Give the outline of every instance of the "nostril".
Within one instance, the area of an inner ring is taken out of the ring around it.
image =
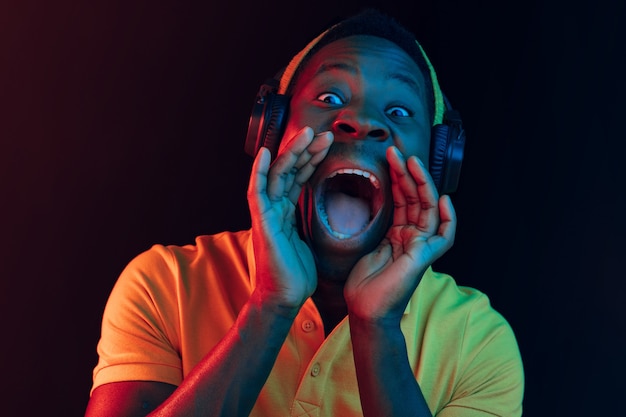
[[[369,136],[373,138],[382,138],[386,137],[386,133],[384,129],[375,129],[369,132]]]
[[[378,123],[376,123],[365,121],[361,123],[357,122],[353,123],[350,121],[338,120],[333,123],[333,130],[337,133],[344,134],[360,139],[364,139],[385,140],[389,135],[389,131]]]
[[[338,129],[342,130],[343,132],[351,134],[356,133],[356,129],[350,125],[346,123],[339,123],[336,125]]]

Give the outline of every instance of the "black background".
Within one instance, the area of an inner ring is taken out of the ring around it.
[[[196,1],[163,2],[110,0],[86,2],[25,2],[0,5],[0,208],[0,274],[1,366],[0,414],[8,416],[81,416],[88,399],[102,310],[118,274],[130,259],[154,243],[191,244],[195,235],[246,228],[249,224],[245,193],[251,161],[242,150],[251,105],[259,84],[281,67],[311,38],[333,21],[366,5],[376,5],[396,17],[417,35],[437,69],[443,89],[464,118],[468,139],[460,189],[453,199],[460,219],[456,245],[435,267],[454,275],[458,283],[482,289],[510,322],[518,338],[526,370],[525,416],[622,415],[626,360],[623,259],[625,250],[624,131],[626,80],[625,3],[621,1],[432,1],[338,2],[261,1],[244,5],[236,2]]]

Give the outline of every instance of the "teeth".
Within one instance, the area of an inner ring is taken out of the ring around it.
[[[380,187],[380,183],[374,174],[360,169],[343,168],[336,171],[331,174],[328,178],[331,178],[339,174],[350,174],[359,175],[370,180],[371,184],[377,189],[381,188]]]
[[[337,238],[341,240],[346,239],[351,237],[351,235],[342,234],[342,233],[331,230],[331,233]]]

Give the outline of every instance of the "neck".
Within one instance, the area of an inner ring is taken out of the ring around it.
[[[321,316],[324,325],[325,335],[328,336],[337,325],[344,319],[347,314],[347,308],[343,292],[344,286],[344,281],[327,280],[322,277],[318,277],[318,286],[312,298]]]

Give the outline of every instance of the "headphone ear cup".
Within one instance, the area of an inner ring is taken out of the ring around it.
[[[289,104],[289,99],[286,95],[272,94],[268,98],[268,102],[266,107],[264,129],[263,131],[259,132],[262,135],[259,148],[263,146],[269,149],[271,153],[272,160],[276,157],[284,131]]]
[[[271,151],[272,160],[276,157],[284,129],[287,118],[286,115],[289,105],[289,96],[278,94],[276,92],[279,82],[277,78],[273,78],[265,81],[260,87],[253,105],[249,121],[246,139],[244,145],[245,152],[255,158],[261,147],[266,147]]]
[[[447,150],[449,139],[449,126],[442,124],[437,124],[431,130],[431,145],[429,163],[429,171],[436,187],[441,194],[441,187],[443,182],[443,178],[445,170]]]

